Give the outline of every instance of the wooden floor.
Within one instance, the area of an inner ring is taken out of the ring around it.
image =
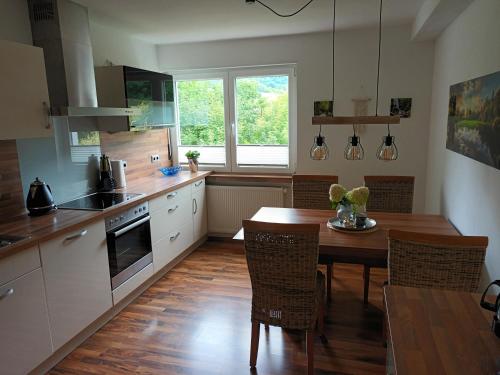
[[[207,242],[155,284],[54,368],[50,374],[119,374],[128,373],[151,374],[261,374],[302,374],[306,373],[305,340],[299,332],[287,332],[273,326],[267,333],[262,326],[257,371],[250,371],[249,365],[251,288],[243,250],[240,244],[221,242]],[[382,317],[382,300],[381,285],[385,279],[383,270],[373,268],[369,305],[365,307],[362,302],[362,267],[358,266],[337,264],[334,269],[334,288],[333,301],[329,306],[325,332],[330,342],[324,345],[318,337],[315,342],[315,360],[316,374],[385,374],[385,350],[381,343]]]

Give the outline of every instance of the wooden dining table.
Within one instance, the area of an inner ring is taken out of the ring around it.
[[[424,374],[454,375],[459,374],[500,374],[500,340],[491,330],[493,313],[480,307],[481,294],[473,293],[394,286],[385,286],[384,291],[388,331],[387,374],[419,375]],[[494,295],[490,301],[495,301]]]
[[[331,210],[302,209],[267,207],[262,207],[250,220],[274,223],[294,223],[298,224],[311,223],[320,223],[319,247],[320,255],[328,255],[336,262],[363,264],[374,266],[385,266],[387,261],[388,249],[387,230],[394,229],[417,232],[447,235],[461,235],[451,223],[440,215],[370,212],[366,214],[377,222],[376,228],[366,232],[344,232],[330,229],[326,226],[328,220],[336,214]],[[239,240],[244,240],[244,233],[242,228],[232,239]]]

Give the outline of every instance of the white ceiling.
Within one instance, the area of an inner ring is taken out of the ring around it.
[[[279,18],[257,3],[253,5],[246,4],[244,0],[73,0],[88,7],[93,20],[98,23],[103,23],[124,30],[144,40],[157,44],[162,44],[231,39],[303,33],[331,30],[333,0],[314,0],[302,13],[290,18]],[[338,30],[376,26],[378,22],[378,0],[337,0],[337,26]],[[411,24],[424,0],[384,0],[383,25]],[[304,5],[308,0],[261,0],[281,13],[292,12]]]

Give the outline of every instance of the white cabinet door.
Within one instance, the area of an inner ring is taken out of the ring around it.
[[[104,221],[98,221],[66,235],[40,244],[42,267],[46,284],[47,300],[50,318],[54,346],[56,350],[77,334],[110,308],[112,307],[112,299],[109,268]]]
[[[6,284],[0,286],[0,373],[9,375],[26,374],[51,355],[52,349],[45,295],[41,269],[39,268]]]
[[[9,139],[47,137],[52,135],[52,128],[49,124],[48,112],[50,107],[47,84],[43,49],[29,45],[7,41],[0,41],[0,80],[2,87],[0,91],[0,113],[2,113],[2,120],[0,124],[0,139]]]
[[[197,241],[207,234],[207,219],[206,200],[206,196],[205,189],[195,191],[192,197],[193,211],[193,229],[194,241]]]

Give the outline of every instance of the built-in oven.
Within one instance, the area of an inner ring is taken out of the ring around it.
[[[129,279],[148,265],[153,261],[150,225],[150,219],[148,203],[146,202],[111,217],[105,219],[106,226],[108,253],[112,289],[115,289]]]

